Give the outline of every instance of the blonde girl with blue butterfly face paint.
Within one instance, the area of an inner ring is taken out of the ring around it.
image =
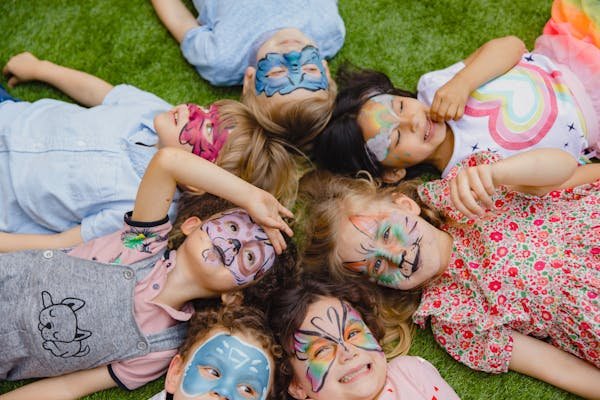
[[[234,400],[260,400],[271,399],[273,394],[275,370],[275,360],[280,356],[280,347],[276,344],[270,331],[267,326],[264,313],[256,308],[240,304],[235,295],[230,297],[220,309],[211,309],[198,312],[191,321],[187,340],[171,362],[165,381],[165,390],[154,396],[151,400],[207,400],[217,398],[224,398]]]

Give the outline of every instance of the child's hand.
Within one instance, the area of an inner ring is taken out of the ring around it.
[[[430,115],[433,120],[439,122],[450,120],[450,119],[457,120],[463,116],[466,103],[470,93],[468,85],[457,75],[436,91],[430,110]]]
[[[483,215],[485,211],[481,204],[488,209],[493,209],[493,203],[491,197],[495,191],[495,186],[492,171],[492,165],[486,164],[461,169],[455,178],[450,181],[450,187],[451,199],[454,204],[455,208],[469,218],[475,218]]]
[[[285,240],[280,231],[282,231],[290,237],[293,236],[293,232],[282,217],[294,218],[292,212],[279,203],[271,194],[263,190],[257,188],[249,198],[245,207],[249,214],[255,222],[262,226],[270,240],[277,254],[280,254],[287,246]]]
[[[3,74],[8,77],[8,86],[11,88],[21,83],[37,79],[37,72],[42,62],[32,54],[28,52],[25,52],[11,57],[3,69]]]

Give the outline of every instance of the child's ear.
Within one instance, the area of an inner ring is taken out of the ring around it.
[[[173,394],[177,391],[177,388],[180,382],[184,369],[184,361],[180,354],[176,354],[173,358],[170,363],[166,376],[165,381],[165,389],[168,393]]]
[[[383,173],[382,178],[384,182],[390,184],[399,182],[402,179],[406,176],[406,169],[402,168],[385,168]]]
[[[403,210],[414,215],[419,215],[421,211],[420,206],[411,198],[403,194],[399,193],[395,193],[392,197],[392,201]]]
[[[199,228],[202,223],[201,219],[195,216],[192,216],[184,221],[181,226],[181,230],[184,235],[188,236],[190,233]]]
[[[324,59],[323,58],[322,63],[323,65],[326,72],[326,73],[328,80],[332,80],[329,67],[328,65],[328,61]]]
[[[255,86],[255,78],[256,70],[254,67],[248,66],[244,74],[243,85],[242,90],[243,94],[253,93],[251,92],[247,92],[250,90],[254,90]]]
[[[298,382],[297,382],[295,377],[293,377],[288,387],[288,393],[295,399],[299,400],[308,399],[309,397],[306,392]]]

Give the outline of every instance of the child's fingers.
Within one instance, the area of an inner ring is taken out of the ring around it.
[[[294,216],[292,212],[288,209],[282,205],[280,203],[279,208],[279,214],[289,218],[294,218]]]
[[[472,193],[472,189],[471,182],[467,173],[463,170],[457,175],[456,180],[457,188],[457,192],[460,202],[467,211],[466,215],[482,215],[484,211],[477,202],[474,197]]]
[[[19,80],[16,76],[11,76],[7,82],[7,86],[10,88],[14,88],[17,84],[18,85],[20,81]]]
[[[276,254],[280,254],[286,249],[287,245],[281,233],[278,229],[270,228],[265,228],[264,230],[268,237],[276,253]]]
[[[470,168],[466,171],[469,176],[470,188],[476,195],[478,201],[482,203],[488,208],[492,209],[492,201],[490,195],[488,191],[487,183],[482,182],[482,176],[485,176],[485,173],[481,173],[482,170],[478,168]]]

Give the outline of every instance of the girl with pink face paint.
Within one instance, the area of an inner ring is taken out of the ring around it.
[[[186,322],[194,311],[191,300],[208,299],[254,284],[266,276],[274,279],[271,270],[283,268],[281,274],[292,274],[295,262],[292,251],[281,254],[287,245],[281,232],[291,236],[292,232],[282,218],[293,215],[270,194],[253,186],[210,162],[184,150],[161,148],[152,159],[141,182],[133,211],[125,215],[122,230],[62,251],[38,250],[0,254],[0,266],[3,288],[0,294],[0,316],[9,332],[18,329],[20,342],[14,346],[27,352],[0,352],[0,380],[17,380],[39,377],[51,377],[21,387],[8,394],[6,398],[46,398],[49,392],[57,398],[74,398],[118,385],[131,390],[163,375],[182,340]],[[203,215],[186,218],[179,227],[185,238],[176,250],[166,248],[171,225],[166,215],[178,184],[193,186],[223,198],[220,202],[211,199],[214,208]],[[22,307],[38,312],[15,312],[13,305],[17,290]],[[255,344],[239,344],[244,351],[260,356]],[[263,394],[268,391],[268,374],[258,383]],[[231,203],[243,208],[231,208]]]
[[[490,40],[464,60],[441,70],[425,73],[419,80],[416,94],[395,88],[388,76],[376,71],[342,69],[337,78],[341,88],[330,123],[315,143],[315,157],[320,164],[333,172],[353,175],[362,169],[390,184],[421,173],[428,166],[446,176],[455,165],[472,154],[483,151],[490,151],[505,157],[538,148],[557,148],[568,152],[583,164],[600,149],[600,49],[598,45],[600,14],[597,7],[582,6],[580,1],[556,0],[552,9],[552,17],[537,40],[533,51],[528,53],[521,39],[512,36]]]
[[[335,177],[324,173],[306,176],[301,183],[300,199],[307,208],[307,243],[302,265],[311,273],[327,271],[338,280],[362,278],[397,292],[386,296],[383,311],[389,330],[385,336],[393,336],[397,323],[413,321],[423,328],[430,324],[435,339],[453,358],[473,369],[493,373],[518,371],[584,397],[595,397],[600,391],[600,358],[597,348],[600,337],[600,164],[578,165],[568,153],[554,149],[537,149],[504,159],[487,151],[473,155],[451,170],[447,178],[424,183],[420,180],[406,181],[395,187],[380,188],[372,180]],[[401,299],[405,304],[392,304]]]
[[[399,356],[387,362],[379,342],[383,336],[382,324],[374,312],[378,297],[367,287],[359,282],[327,282],[305,277],[293,287],[285,288],[273,295],[269,317],[271,327],[283,349],[284,355],[278,370],[276,393],[282,398],[307,399],[386,400],[403,399],[458,399],[456,393],[444,380],[434,366],[419,357]]]
[[[295,165],[281,141],[248,129],[246,121],[252,119],[250,111],[240,103],[230,100],[220,100],[206,108],[191,103],[173,106],[151,94],[128,85],[113,86],[99,78],[37,58],[28,52],[11,57],[4,69],[10,87],[32,80],[45,82],[61,90],[83,106],[50,99],[31,102],[6,100],[0,102],[0,140],[3,144],[0,153],[1,176],[0,225],[0,252],[30,248],[71,246],[109,233],[121,227],[123,214],[133,206],[137,189],[150,160],[158,149],[168,147],[181,149],[221,166],[235,175],[272,193],[287,205],[295,192]],[[170,211],[170,217],[174,215],[174,206]],[[6,233],[23,234],[11,236]]]

